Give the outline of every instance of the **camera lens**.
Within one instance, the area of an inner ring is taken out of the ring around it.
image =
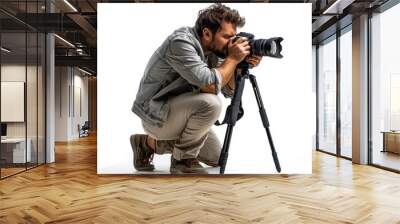
[[[282,55],[280,53],[282,49],[280,42],[284,39],[280,37],[274,37],[276,38],[265,39],[261,39],[253,40],[251,44],[253,54],[263,56],[268,56],[273,57],[282,58]]]

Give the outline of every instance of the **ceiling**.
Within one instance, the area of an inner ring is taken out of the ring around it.
[[[23,1],[13,0],[0,0],[0,19],[2,32],[6,32],[14,33],[14,39],[11,34],[7,34],[7,38],[17,41],[22,41],[16,33],[20,32],[26,28],[42,32],[55,32],[60,38],[55,38],[56,50],[56,65],[66,65],[83,67],[96,73],[97,41],[97,3],[158,2],[188,2],[176,0],[174,1],[124,0],[120,1],[114,0],[47,0],[48,5],[46,10],[46,0]],[[345,26],[352,22],[350,18],[368,10],[372,10],[389,0],[292,0],[288,1],[282,0],[265,0],[243,1],[228,1],[231,2],[258,2],[281,3],[312,3],[312,35],[314,44],[320,41],[335,32],[337,28],[337,21],[341,20],[340,26]],[[189,2],[205,2],[202,0],[193,0]],[[61,39],[65,40],[72,44],[67,43]]]

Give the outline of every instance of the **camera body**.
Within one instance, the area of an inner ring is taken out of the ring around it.
[[[235,41],[240,37],[245,37],[249,41],[250,49],[250,55],[267,56],[275,58],[282,58],[281,52],[282,48],[281,44],[280,44],[283,39],[282,37],[275,37],[267,39],[255,39],[253,34],[244,32],[239,32],[241,33],[238,33],[233,41]],[[243,61],[239,63],[238,67],[241,68],[249,68],[250,66],[244,59]]]

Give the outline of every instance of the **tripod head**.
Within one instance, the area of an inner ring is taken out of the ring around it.
[[[249,70],[251,67],[251,65],[247,62],[245,60],[241,61],[237,66],[236,69],[245,70]]]

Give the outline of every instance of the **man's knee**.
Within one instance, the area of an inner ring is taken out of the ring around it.
[[[202,97],[202,101],[201,103],[202,109],[206,110],[206,111],[212,118],[216,120],[219,116],[221,112],[222,107],[222,103],[220,98],[217,95],[208,93],[201,93]]]

